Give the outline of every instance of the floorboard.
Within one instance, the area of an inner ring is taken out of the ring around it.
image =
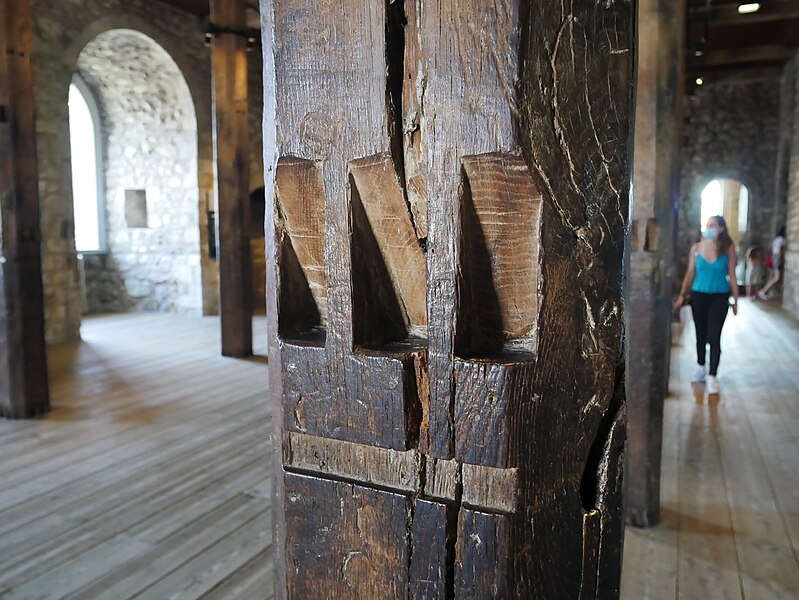
[[[799,532],[799,322],[771,304],[742,301],[738,317],[729,316],[722,336],[722,358],[719,373],[720,395],[708,397],[702,385],[691,385],[689,378],[695,369],[695,336],[688,311],[683,312],[683,324],[675,327],[670,388],[672,395],[666,400],[662,476],[663,523],[649,530],[627,528],[622,591],[623,600],[723,599],[799,599],[799,559],[796,551]]]
[[[258,599],[272,597],[269,553],[271,541],[270,460],[270,412],[266,400],[265,319],[254,322],[256,358],[241,361],[219,356],[219,319],[156,315],[119,315],[88,318],[82,326],[83,342],[52,348],[48,355],[53,411],[43,418],[27,421],[0,421],[0,598],[7,600],[23,598],[52,599],[198,598],[223,592],[227,598]]]
[[[264,357],[240,361],[219,356],[218,319],[149,315],[123,315],[86,319],[83,343],[51,349],[49,357],[54,410],[42,419],[0,424],[0,598],[145,599],[265,600],[272,598],[271,544],[270,413],[266,400],[267,376]],[[672,360],[671,395],[665,403],[662,478],[662,524],[649,530],[627,529],[622,592],[623,600],[799,598],[799,322],[774,307],[744,302],[739,317],[730,317],[724,332],[720,396],[708,398],[702,386],[693,386],[685,379],[694,369],[693,327],[689,320],[677,328]],[[266,353],[265,320],[259,317],[255,325],[257,352]]]

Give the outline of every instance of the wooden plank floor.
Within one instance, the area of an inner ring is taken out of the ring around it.
[[[271,426],[266,396],[267,370],[264,356],[242,361],[219,356],[219,319],[155,315],[126,315],[87,319],[82,330],[84,343],[50,349],[50,363],[53,412],[41,419],[21,422],[0,421],[0,599],[69,598],[79,599],[172,598],[264,599],[271,597],[271,511],[268,443]],[[258,318],[254,328],[256,353],[266,354],[265,319]]]
[[[708,399],[701,385],[692,385],[689,379],[696,367],[693,324],[687,321],[672,355],[671,397],[666,401],[662,475],[663,523],[650,530],[627,529],[622,595],[625,600],[654,599],[799,599],[799,322],[772,306],[744,301],[738,317],[729,316],[722,337],[722,359],[719,374],[721,395]]]
[[[165,598],[262,599],[271,597],[269,474],[267,376],[263,357],[245,361],[219,357],[217,319],[148,315],[89,318],[84,327],[84,343],[51,350],[53,412],[43,419],[21,422],[0,421],[0,598],[62,598],[85,599]],[[694,368],[693,329],[689,322],[674,349],[671,398],[666,403],[663,472],[663,524],[651,530],[628,529],[622,595],[624,599],[799,598],[799,324],[777,310],[744,303],[739,317],[730,319],[724,333],[720,399],[713,404],[685,379]],[[256,349],[265,352],[264,320],[256,322]]]

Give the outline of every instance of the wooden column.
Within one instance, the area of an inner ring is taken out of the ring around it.
[[[625,438],[622,278],[629,201],[634,13],[630,2],[529,3],[519,0],[412,0],[398,1],[262,0],[270,377],[276,429],[275,542],[278,598],[615,598],[619,593],[623,527],[621,470]]]
[[[31,417],[49,410],[48,379],[44,330],[44,305],[42,288],[37,157],[31,53],[33,38],[29,0],[0,0],[0,417],[19,418]]]
[[[644,527],[656,524],[660,517],[660,471],[662,447],[663,406],[669,371],[671,312],[674,277],[674,241],[679,181],[678,153],[681,127],[683,34],[685,2],[668,0],[640,0],[639,5],[639,44],[636,114],[633,212],[627,297],[628,355],[628,374],[627,385],[629,428],[628,497],[628,519],[631,524]]]
[[[222,352],[224,356],[243,357],[252,355],[252,318],[253,314],[252,267],[250,244],[248,94],[247,77],[247,38],[224,29],[243,30],[246,26],[246,4],[244,0],[211,0],[211,23],[220,31],[214,36],[212,48],[216,199],[218,227],[219,276]]]

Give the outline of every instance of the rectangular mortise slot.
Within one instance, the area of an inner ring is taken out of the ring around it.
[[[404,350],[426,346],[426,298],[427,276],[425,255],[416,234],[409,209],[389,153],[386,153],[350,162],[350,181],[352,228],[352,244],[353,336],[355,345],[366,348],[390,350],[390,346],[399,344],[398,349]]]
[[[460,232],[461,236],[460,277],[455,351],[457,356],[468,358],[507,354],[534,354],[538,307],[539,250],[542,199],[523,160],[515,155],[503,152],[463,157],[463,190],[461,200]]]
[[[651,218],[647,220],[644,250],[648,252],[656,252],[659,248],[659,240],[660,234],[659,225],[656,219]]]
[[[641,247],[639,231],[639,220],[632,220],[631,224],[630,233],[630,252],[637,252],[641,250]]]
[[[302,159],[288,157],[279,159],[276,174],[276,224],[278,251],[278,323],[279,333],[282,338],[324,343],[327,320],[327,288],[324,259],[325,198],[321,171],[314,162]]]

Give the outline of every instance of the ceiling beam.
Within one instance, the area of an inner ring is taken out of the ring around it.
[[[746,25],[779,21],[791,19],[799,19],[799,4],[794,0],[781,0],[776,2],[763,3],[760,9],[756,13],[742,14],[737,13],[737,3],[724,5],[712,6],[709,11],[703,7],[689,8],[689,21],[696,22],[702,22],[707,14],[711,27]]]
[[[796,49],[783,45],[774,44],[768,45],[718,49],[706,48],[701,57],[687,56],[688,67],[698,69],[708,67],[723,66],[744,63],[752,63],[782,61],[790,60],[796,54]]]
[[[782,75],[784,70],[782,66],[771,65],[771,66],[720,68],[708,70],[691,70],[686,71],[686,82],[691,86],[697,77],[701,77],[705,84],[713,83],[723,81],[740,81],[774,79],[779,79]]]

